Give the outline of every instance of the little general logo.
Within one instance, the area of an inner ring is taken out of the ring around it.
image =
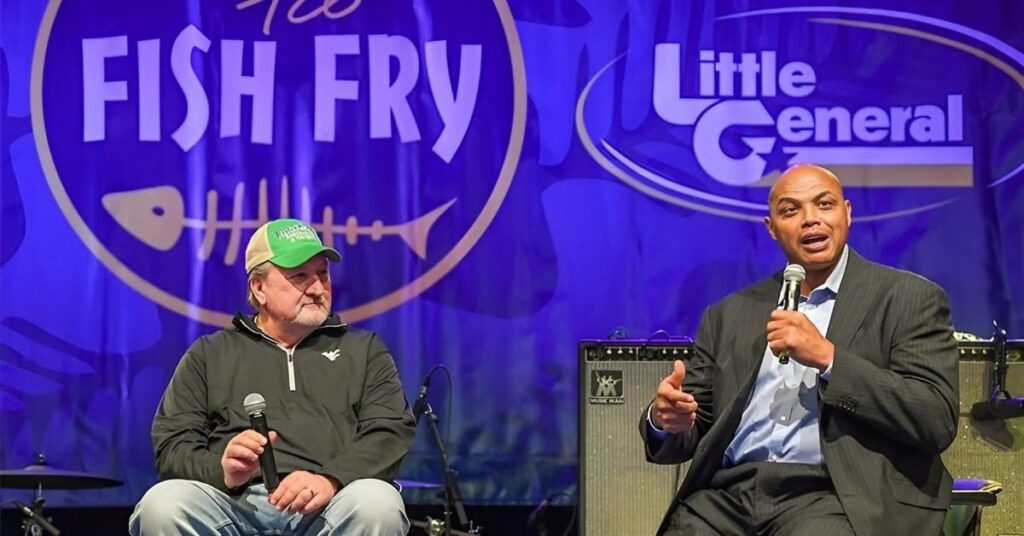
[[[590,393],[589,402],[592,404],[624,404],[625,400],[623,390],[623,372],[619,370],[591,370]]]
[[[789,104],[774,117],[769,111],[765,101],[778,98],[796,102],[815,93],[819,78],[813,66],[803,61],[792,61],[779,65],[776,51],[737,54],[712,50],[700,50],[698,66],[699,90],[697,97],[680,97],[680,44],[658,44],[655,51],[654,91],[653,104],[659,118],[673,125],[693,126],[694,155],[701,168],[714,180],[732,186],[750,185],[761,181],[768,167],[768,157],[779,150],[791,160],[813,162],[831,166],[859,165],[956,164],[963,175],[955,180],[969,184],[972,159],[971,147],[963,145],[963,95],[947,95],[942,104],[922,103],[904,106],[865,105],[855,109],[839,104],[812,107]],[[722,147],[722,139],[728,129],[737,126],[764,126],[775,130],[770,135],[740,137],[749,152],[743,157],[729,156]],[[866,144],[888,141],[909,145],[872,147]]]
[[[63,214],[89,250],[120,279],[158,304],[199,321],[223,326],[244,303],[244,248],[255,229],[270,219],[297,218],[309,222],[326,245],[342,250],[343,291],[334,295],[335,310],[352,322],[384,312],[426,291],[459,264],[489,227],[508,192],[522,148],[526,111],[523,59],[511,13],[505,1],[408,3],[399,0],[322,2],[251,0],[207,2],[154,2],[51,0],[41,22],[33,62],[31,97],[35,141],[47,182]],[[226,292],[234,282],[239,292]]]
[[[736,219],[758,221],[767,213],[766,192],[782,170],[796,163],[814,163],[833,169],[842,180],[855,204],[855,219],[863,221],[907,216],[953,203],[966,189],[995,187],[1019,175],[1023,169],[1022,124],[1001,125],[998,110],[1008,110],[1024,89],[1024,54],[989,34],[948,21],[900,11],[835,7],[792,7],[731,14],[716,18],[714,42],[691,48],[666,39],[654,44],[649,62],[650,113],[641,124],[629,127],[599,127],[587,121],[592,91],[597,84],[636,84],[636,76],[616,78],[614,67],[631,57],[624,53],[595,74],[581,92],[577,104],[576,129],[585,148],[595,161],[629,186],[666,203]],[[775,45],[765,37],[754,47],[738,36],[759,35],[781,25],[788,29]],[[979,154],[978,141],[1001,150],[999,155]],[[997,83],[978,83],[980,71]]]

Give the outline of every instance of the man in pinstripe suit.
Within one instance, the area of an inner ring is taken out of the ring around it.
[[[957,353],[947,300],[941,288],[924,278],[866,261],[846,245],[852,212],[836,176],[820,166],[802,165],[788,169],[771,189],[766,227],[790,261],[806,268],[798,311],[777,310],[781,273],[734,293],[705,310],[692,359],[674,362],[674,371],[662,381],[640,424],[649,462],[673,464],[693,459],[692,464],[660,528],[659,535],[715,534],[856,535],[939,534],[953,483],[939,456],[955,437],[958,413]],[[775,355],[785,351],[792,359],[782,365]]]

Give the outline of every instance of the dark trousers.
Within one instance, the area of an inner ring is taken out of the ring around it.
[[[721,469],[714,476],[709,487],[691,494],[678,505],[672,516],[666,536],[738,535],[808,536],[853,535],[853,530],[835,492],[826,468],[816,465],[789,463],[755,462]]]

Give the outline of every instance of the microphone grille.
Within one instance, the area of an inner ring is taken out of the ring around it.
[[[261,413],[266,409],[266,403],[264,397],[258,393],[249,393],[244,399],[243,403],[245,412],[250,415]]]
[[[804,268],[798,264],[790,264],[786,266],[783,275],[783,279],[786,281],[801,282],[805,279],[806,273]]]

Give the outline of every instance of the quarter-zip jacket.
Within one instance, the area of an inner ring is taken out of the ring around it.
[[[227,491],[219,459],[230,439],[251,426],[242,405],[246,394],[261,393],[267,402],[266,414],[270,428],[279,434],[274,446],[276,466],[280,473],[302,470],[333,476],[343,486],[359,478],[393,479],[413,440],[415,425],[391,354],[376,334],[348,327],[334,315],[288,351],[257,328],[251,317],[236,313],[232,328],[199,338],[182,357],[161,400],[151,429],[160,479],[182,478],[201,481]]]

